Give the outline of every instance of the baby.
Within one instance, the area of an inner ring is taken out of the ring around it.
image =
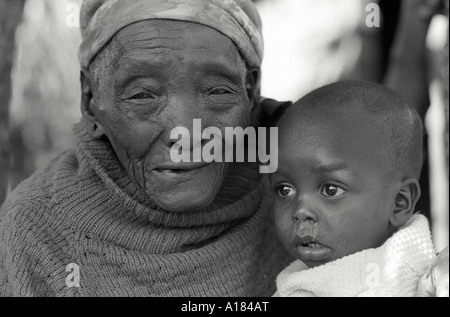
[[[280,273],[277,279],[277,296],[414,296],[420,276],[430,267],[435,256],[428,223],[426,217],[413,213],[421,192],[418,180],[421,172],[423,149],[423,126],[417,113],[403,98],[393,91],[380,85],[365,82],[347,81],[326,86],[311,93],[289,108],[279,120],[279,169],[269,178],[275,194],[274,205],[276,231],[283,245],[297,260]]]

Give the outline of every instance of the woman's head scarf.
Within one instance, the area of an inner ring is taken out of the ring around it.
[[[261,20],[255,7],[250,0],[85,0],[81,8],[80,23],[83,40],[80,47],[79,57],[82,69],[87,69],[94,58],[108,43],[117,32],[129,25],[140,21],[157,19],[183,21],[195,23],[210,27],[230,38],[246,62],[251,67],[260,67],[263,56],[263,43],[261,31]]]

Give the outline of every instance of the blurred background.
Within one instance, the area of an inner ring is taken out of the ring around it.
[[[427,159],[421,183],[424,194],[419,207],[432,221],[434,241],[438,250],[448,245],[449,211],[448,184],[448,81],[449,75],[448,56],[448,0],[255,0],[263,22],[266,52],[262,70],[262,94],[273,99],[295,101],[313,89],[343,79],[363,79],[379,82],[397,90],[411,101],[425,120],[428,134]],[[8,193],[36,170],[47,165],[51,158],[74,144],[72,127],[80,118],[80,90],[77,51],[81,39],[78,19],[82,0],[0,0],[0,205]]]

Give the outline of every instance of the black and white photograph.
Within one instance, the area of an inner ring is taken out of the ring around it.
[[[116,297],[172,298],[158,304],[169,313],[276,312],[291,302],[293,309],[301,302],[281,299],[291,297],[449,297],[449,0],[0,0],[0,298],[23,297]]]

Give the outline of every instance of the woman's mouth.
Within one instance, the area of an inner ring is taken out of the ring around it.
[[[191,177],[198,173],[199,173],[203,170],[203,166],[199,168],[191,169],[192,170],[178,169],[156,169],[155,171],[158,175],[171,178],[172,177]]]
[[[177,166],[162,166],[154,169],[154,172],[159,175],[165,177],[190,177],[202,171],[207,165],[205,164],[187,164],[181,165],[181,164]]]

